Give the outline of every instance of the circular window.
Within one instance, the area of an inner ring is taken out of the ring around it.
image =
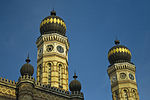
[[[58,52],[63,53],[64,52],[64,48],[61,46],[57,46],[57,48]]]
[[[126,74],[124,73],[120,73],[120,77],[121,79],[125,79],[126,78]]]
[[[134,80],[134,77],[130,72],[129,77],[131,80]]]
[[[47,49],[45,49],[49,52],[52,51],[54,47],[52,46],[54,45],[47,45]]]

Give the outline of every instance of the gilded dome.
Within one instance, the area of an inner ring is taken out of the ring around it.
[[[53,9],[53,11],[51,11],[51,15],[43,19],[40,25],[40,31],[41,35],[46,34],[57,33],[61,35],[65,36],[66,31],[66,27],[65,23],[63,19],[57,16],[56,17],[56,13]]]
[[[76,79],[77,77],[75,72],[75,75],[73,76],[74,80],[70,82],[69,87],[69,88],[71,92],[75,91],[79,91],[80,93],[81,87],[81,83],[77,80]]]
[[[30,62],[29,56],[26,60],[27,63],[22,66],[20,70],[20,72],[22,76],[27,75],[32,76],[34,72],[34,69],[32,65],[28,63]]]
[[[108,59],[110,63],[111,64],[125,62],[130,62],[131,60],[131,54],[130,50],[126,47],[122,45],[118,45],[120,44],[119,40],[115,40],[115,42],[116,46],[112,47],[109,51],[108,54]]]

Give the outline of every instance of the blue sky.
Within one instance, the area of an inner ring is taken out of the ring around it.
[[[85,100],[111,100],[112,98],[109,78],[107,74],[107,70],[109,63],[107,58],[107,54],[110,48],[114,45],[114,41],[116,37],[120,40],[121,44],[127,46],[131,50],[132,56],[132,61],[136,66],[136,76],[140,98],[140,100],[149,100],[150,91],[150,85],[149,87],[150,79],[150,51],[150,9],[150,0],[3,0],[0,4],[0,47],[1,45],[0,54],[0,59],[1,65],[0,72],[0,76],[13,80],[17,81],[20,74],[20,68],[25,62],[26,57],[28,52],[30,53],[31,64],[33,65],[35,70],[34,75],[36,78],[36,73],[37,49],[35,44],[36,40],[40,35],[39,29],[40,23],[45,17],[50,15],[50,11],[55,8],[57,15],[64,19],[67,26],[67,33],[66,33],[70,43],[69,56],[69,82],[73,79],[72,77],[75,70],[82,85],[82,92],[84,92]]]

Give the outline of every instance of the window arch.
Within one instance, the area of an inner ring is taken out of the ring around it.
[[[114,100],[119,100],[119,91],[117,89],[115,92],[115,97],[116,99]]]
[[[131,91],[133,92],[133,98],[136,100],[137,100],[137,97],[136,90]]]
[[[125,100],[129,100],[128,97],[128,93],[126,89],[122,91],[124,91],[124,98]]]
[[[50,67],[52,67],[52,63],[49,63],[47,64],[48,68],[48,83],[51,84],[51,72],[52,68]]]
[[[42,82],[42,64],[40,64],[39,67],[39,82]]]
[[[62,64],[58,64],[59,69],[58,67],[59,71],[58,72],[59,75],[58,80],[60,89],[61,87],[62,89]]]

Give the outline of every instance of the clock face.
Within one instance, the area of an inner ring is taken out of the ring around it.
[[[120,73],[120,77],[121,79],[125,79],[126,78],[126,74],[124,73]]]
[[[57,48],[58,52],[63,53],[64,52],[64,48],[61,46],[57,46]]]
[[[131,80],[134,80],[134,77],[130,72],[129,77]]]
[[[113,83],[117,80],[117,76],[115,75],[113,76],[112,77],[112,83]]]
[[[53,45],[47,45],[46,51],[47,50],[49,52],[51,52],[53,49],[54,48]]]

